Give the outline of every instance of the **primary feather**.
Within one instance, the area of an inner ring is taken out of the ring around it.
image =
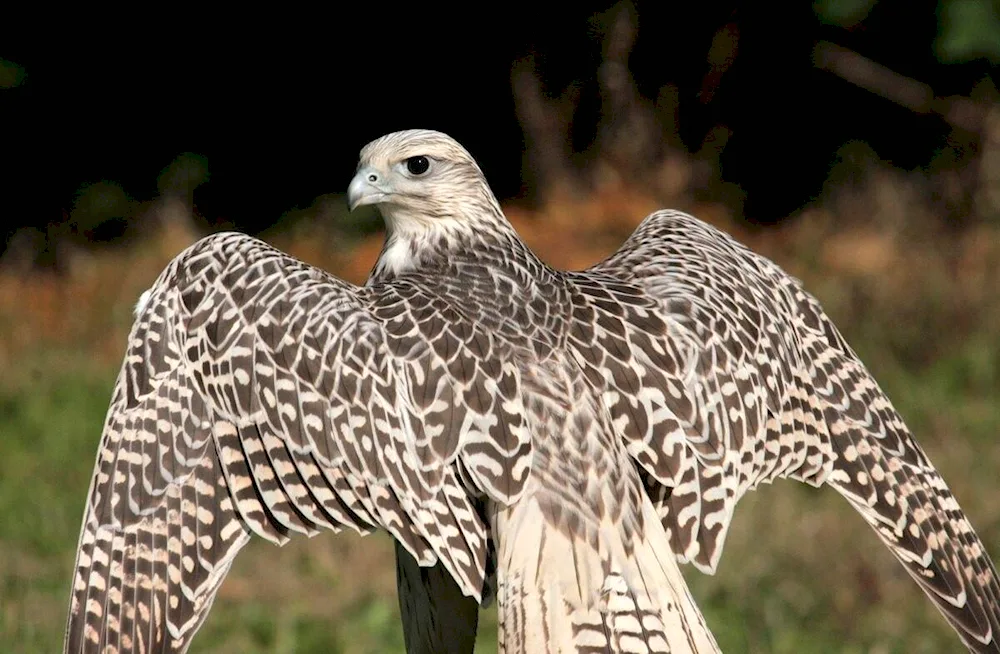
[[[775,265],[691,216],[666,210],[650,215],[615,255],[582,273],[552,270],[532,254],[509,225],[472,156],[441,133],[418,130],[391,134],[366,146],[348,195],[352,205],[378,204],[389,228],[386,243],[366,286],[355,287],[242,234],[219,234],[201,240],[172,261],[140,303],[102,436],[79,543],[65,651],[184,652],[204,618],[233,558],[254,533],[280,545],[296,532],[385,529],[395,537],[404,634],[409,652],[472,652],[477,604],[497,594],[502,652],[712,652],[718,649],[678,570],[677,559],[714,571],[737,499],[758,484],[782,476],[833,486],[852,503],[940,608],[972,652],[1000,652],[1000,589],[992,562],[956,502],[881,390],[812,297]]]

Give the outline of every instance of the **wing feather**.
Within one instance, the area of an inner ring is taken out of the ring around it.
[[[615,255],[584,272],[569,274],[577,290],[570,344],[589,377],[603,380],[614,423],[641,468],[677,557],[707,572],[715,571],[735,505],[745,492],[781,476],[835,487],[858,510],[951,623],[972,652],[1000,652],[1000,589],[996,568],[948,488],[879,387],[818,304],[791,276],[719,231],[683,213],[666,211],[650,215]]]
[[[476,503],[484,493],[509,501],[523,490],[525,477],[495,470],[524,470],[530,453],[516,376],[503,361],[510,354],[423,285],[352,286],[242,234],[220,234],[201,240],[172,261],[158,279],[131,332],[105,424],[81,531],[64,651],[183,652],[203,620],[236,555],[253,533],[280,545],[296,533],[315,534],[321,529],[387,530],[421,566],[441,563],[463,594],[480,601],[487,572],[487,531]]]

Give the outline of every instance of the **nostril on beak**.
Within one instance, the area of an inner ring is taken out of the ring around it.
[[[373,173],[372,173],[370,174],[369,174],[367,179],[369,183],[376,183],[378,182],[378,178],[377,174]]]

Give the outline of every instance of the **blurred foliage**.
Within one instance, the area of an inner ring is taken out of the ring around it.
[[[185,152],[180,154],[162,170],[157,180],[157,187],[160,195],[172,195],[183,198],[190,202],[197,187],[209,181],[210,176],[207,157],[202,155],[189,152]]]
[[[982,57],[995,64],[1000,62],[1000,17],[996,0],[940,0],[938,7],[938,34],[933,44],[936,55],[943,63],[963,63]],[[822,22],[850,29],[861,23],[868,17],[879,0],[818,0],[812,5],[815,14]]]
[[[822,22],[843,27],[852,27],[865,19],[878,0],[817,0],[813,6],[814,11]]]
[[[981,57],[985,58],[994,64],[1000,63],[1000,18],[995,0],[941,0],[939,7],[939,35],[935,43],[936,53],[941,60],[948,63],[966,62]]]
[[[21,85],[26,78],[26,73],[24,68],[13,62],[4,59],[0,59],[0,89],[10,89]]]
[[[84,235],[93,240],[101,240],[99,233],[101,229],[107,229],[109,221],[123,221],[133,213],[136,205],[120,185],[111,181],[103,180],[98,182],[83,185],[77,192],[73,208],[70,213],[70,227],[74,233]]]

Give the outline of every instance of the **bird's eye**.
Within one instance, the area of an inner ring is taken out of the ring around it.
[[[416,156],[406,159],[406,165],[407,169],[410,174],[417,176],[424,174],[429,168],[430,164],[428,158],[425,156]]]

